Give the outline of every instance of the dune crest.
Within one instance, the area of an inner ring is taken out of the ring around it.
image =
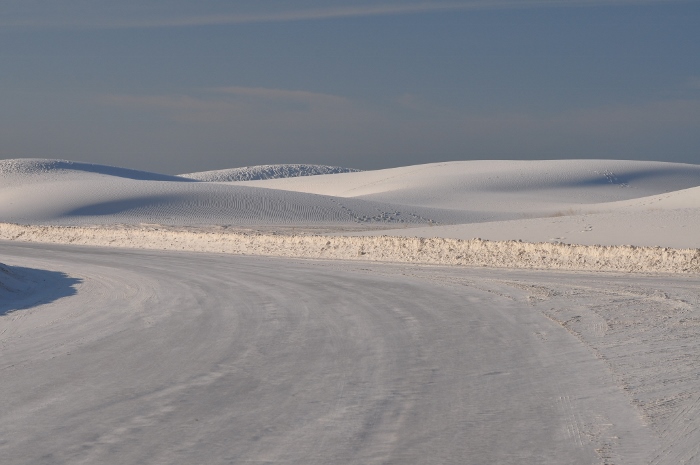
[[[261,165],[200,172],[184,174],[179,175],[180,177],[209,182],[224,182],[247,181],[311,176],[355,172],[359,172],[360,170],[335,166],[319,165],[297,164],[277,164],[273,165]]]

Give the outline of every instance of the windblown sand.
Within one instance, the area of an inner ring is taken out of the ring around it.
[[[616,246],[588,246],[546,243],[526,243],[514,241],[485,241],[480,239],[466,240],[435,238],[412,238],[388,236],[351,237],[337,236],[262,234],[258,233],[193,231],[154,227],[115,227],[111,228],[89,227],[27,226],[0,223],[0,238],[5,240],[167,250],[178,250],[287,257],[381,261],[409,263],[547,269],[647,272],[694,273],[700,271],[700,249],[677,249],[654,247]]]

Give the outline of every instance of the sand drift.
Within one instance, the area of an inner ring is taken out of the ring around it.
[[[191,231],[152,227],[118,227],[110,228],[90,227],[29,226],[0,224],[0,239],[13,241],[54,243],[166,250],[175,250],[320,259],[364,260],[408,263],[545,269],[639,272],[700,273],[700,249],[677,249],[654,247],[616,246],[591,246],[545,243],[528,243],[513,241],[485,241],[480,239],[466,240],[435,238],[414,238],[383,236],[353,237],[340,236],[288,235],[230,232]]]

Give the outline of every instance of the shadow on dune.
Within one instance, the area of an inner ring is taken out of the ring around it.
[[[79,278],[75,278],[61,272],[39,269],[5,265],[0,263],[0,316],[19,310],[23,310],[40,305],[50,303],[62,298],[77,294],[75,286],[83,281]]]
[[[44,168],[87,172],[136,180],[159,181],[182,182],[198,182],[195,180],[176,176],[117,167],[111,166],[62,160],[36,160],[32,162],[37,166]],[[26,164],[32,163],[29,159]]]
[[[74,209],[65,213],[64,216],[70,217],[77,216],[95,216],[116,215],[128,212],[134,213],[143,212],[143,216],[148,216],[147,211],[159,211],[164,205],[175,204],[182,199],[182,196],[165,194],[167,195],[144,195],[140,197],[112,200],[95,203]]]
[[[628,170],[618,174],[611,171],[605,171],[589,172],[586,177],[576,180],[565,179],[561,180],[541,178],[542,184],[535,183],[531,188],[538,189],[574,189],[600,187],[638,187],[645,182],[650,182],[656,185],[670,185],[669,189],[660,189],[659,192],[700,186],[700,173],[686,167],[671,167],[662,169],[656,168]],[[516,177],[506,178],[498,181],[492,186],[486,187],[489,192],[517,192],[530,189]]]
[[[660,184],[663,181],[670,182],[684,180],[687,187],[682,188],[688,188],[700,185],[700,177],[695,170],[695,175],[687,167],[671,167],[673,168],[655,169],[638,169],[618,175],[613,172],[600,172],[588,179],[575,183],[568,184],[575,187],[584,187],[614,185],[627,185],[631,186],[644,181],[655,181]]]

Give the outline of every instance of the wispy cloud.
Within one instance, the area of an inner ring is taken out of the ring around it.
[[[307,91],[295,90],[276,89],[257,87],[252,87],[230,86],[210,89],[210,91],[233,96],[274,101],[281,101],[303,103],[311,105],[339,105],[350,104],[349,100],[343,97],[329,94],[317,93]]]
[[[156,28],[274,22],[308,21],[358,17],[399,15],[446,11],[491,10],[498,9],[510,10],[515,9],[577,7],[606,6],[617,6],[668,3],[685,3],[689,0],[462,0],[448,2],[433,1],[393,3],[375,2],[349,6],[323,6],[324,2],[318,2],[319,6],[302,8],[286,7],[258,8],[254,11],[240,11],[235,4],[213,9],[206,14],[182,13],[178,15],[158,7],[145,8],[141,6],[130,7],[128,3],[120,5],[120,9],[112,11],[109,7],[97,8],[93,11],[85,10],[83,5],[72,5],[75,10],[72,15],[70,5],[60,14],[40,16],[23,11],[21,6],[17,8],[20,14],[14,14],[11,5],[20,3],[11,1],[9,11],[4,20],[0,20],[0,25],[11,27],[76,27],[99,28]]]
[[[186,111],[205,111],[214,112],[229,109],[231,105],[230,102],[211,100],[206,100],[194,97],[183,95],[140,95],[118,94],[105,94],[97,97],[97,103],[114,106],[129,107],[146,109]]]
[[[399,15],[447,11],[454,11],[508,9],[522,9],[556,7],[574,7],[624,5],[683,2],[685,0],[466,0],[455,2],[430,2],[395,4],[361,5],[357,6],[306,9],[268,12],[257,14],[223,14],[204,16],[197,16],[141,22],[137,21],[122,24],[121,27],[167,27],[266,22],[280,22],[321,20],[342,18]]]
[[[306,91],[232,86],[205,90],[201,95],[101,95],[98,103],[142,111],[155,111],[172,120],[203,123],[228,123],[240,119],[263,124],[297,124],[312,121],[329,125],[339,124],[338,128],[351,121],[367,126],[382,127],[390,131],[410,132],[419,127],[439,129],[440,134],[449,133],[453,137],[466,134],[478,138],[497,138],[507,134],[522,136],[527,134],[536,135],[542,140],[551,139],[553,134],[595,138],[641,137],[645,134],[674,129],[683,130],[700,128],[700,101],[693,99],[660,100],[634,105],[613,104],[585,109],[578,109],[546,114],[512,111],[484,114],[438,106],[415,95],[404,95],[383,104],[371,105],[334,95]]]

